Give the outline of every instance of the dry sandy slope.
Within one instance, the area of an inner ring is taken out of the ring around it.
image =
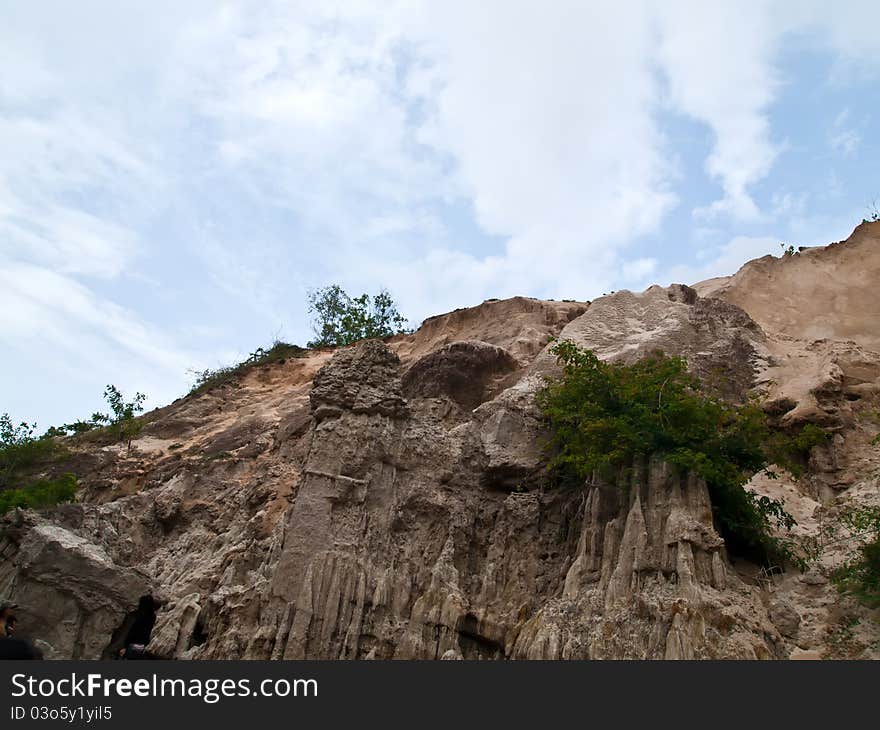
[[[720,298],[741,307],[770,334],[782,334],[805,340],[851,340],[868,349],[880,352],[880,222],[860,224],[848,239],[825,247],[809,248],[790,256],[774,257],[770,255],[748,262],[735,275],[703,281],[693,286],[701,296]]]

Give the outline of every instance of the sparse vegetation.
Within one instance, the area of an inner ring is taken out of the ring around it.
[[[794,246],[790,244],[786,246],[785,243],[780,243],[780,246],[783,252],[783,256],[792,256],[796,254],[796,250]]]
[[[880,506],[852,506],[842,512],[838,522],[824,526],[817,553],[834,543],[857,543],[856,550],[848,560],[831,572],[831,580],[841,593],[852,596],[862,603],[873,608],[880,606]]]
[[[856,630],[862,621],[858,616],[844,615],[833,625],[828,627],[827,645],[831,648],[832,654],[825,658],[853,658],[860,647],[855,640],[856,636]]]
[[[140,431],[143,425],[136,415],[142,411],[146,395],[137,392],[131,401],[125,401],[123,394],[113,385],[107,385],[103,395],[111,409],[111,415],[96,413],[87,421],[78,421],[58,427],[50,427],[42,436],[36,437],[36,424],[20,423],[16,425],[7,413],[0,416],[0,515],[13,507],[38,508],[72,500],[77,489],[77,478],[72,474],[67,473],[60,476],[38,478],[52,465],[71,453],[61,441],[62,437],[81,434],[102,428],[131,447],[131,441]]]
[[[95,412],[88,420],[80,420],[60,426],[51,426],[46,432],[45,437],[63,437],[71,435],[77,435],[98,429],[106,426],[109,420],[108,416],[104,414]]]
[[[135,393],[133,400],[126,402],[121,392],[114,385],[110,384],[105,387],[104,397],[110,407],[112,415],[94,414],[93,419],[97,417],[100,421],[108,424],[108,428],[119,440],[127,443],[127,447],[130,451],[132,439],[139,434],[144,424],[135,416],[143,411],[143,404],[146,399],[145,395],[139,392]]]
[[[382,338],[409,331],[405,327],[407,320],[399,312],[395,303],[388,292],[383,290],[371,298],[367,293],[353,299],[339,285],[331,285],[309,293],[309,312],[315,316],[312,324],[315,338],[308,343],[308,347],[335,347],[348,345],[363,339]]]
[[[21,423],[16,426],[7,414],[0,415],[0,516],[13,507],[38,508],[72,500],[76,490],[76,479],[69,473],[55,479],[33,479],[33,471],[53,462],[64,455],[66,451],[49,432],[40,438],[35,436],[36,424]]]
[[[8,414],[3,414],[0,418],[0,488],[10,488],[21,473],[57,457],[62,449],[51,436],[35,437],[36,424],[21,423],[17,425],[13,423]]]
[[[13,488],[0,491],[0,515],[4,514],[14,507],[25,509],[38,509],[72,501],[75,495],[77,487],[77,481],[74,475],[68,473],[54,479],[41,479],[21,488]]]
[[[233,365],[216,369],[206,369],[202,371],[193,371],[195,382],[189,394],[201,393],[232,381],[239,377],[248,370],[257,366],[283,362],[291,358],[301,357],[307,352],[305,348],[276,340],[268,349],[259,347],[241,362]]]
[[[315,338],[307,344],[307,348],[344,346],[363,339],[384,337],[406,332],[406,320],[399,312],[395,303],[388,292],[384,290],[372,297],[366,294],[352,299],[339,285],[331,285],[309,293],[309,312],[315,316],[312,324]],[[191,371],[195,379],[189,394],[201,393],[235,380],[253,367],[283,362],[288,359],[302,357],[307,353],[307,349],[294,344],[283,342],[276,339],[269,348],[259,347],[244,360],[236,364],[215,369]]]
[[[564,370],[561,378],[549,381],[537,398],[552,435],[550,469],[557,483],[580,486],[596,473],[610,479],[639,459],[657,455],[683,471],[697,472],[707,483],[716,522],[729,547],[736,553],[762,563],[774,565],[799,560],[787,541],[776,536],[776,529],[788,530],[796,524],[781,502],[758,495],[743,488],[750,476],[774,463],[784,467],[796,464],[810,444],[820,437],[812,431],[791,436],[771,429],[762,410],[754,403],[737,406],[702,392],[699,380],[688,373],[686,360],[657,352],[631,365],[603,362],[592,351],[579,349],[573,342],[561,341],[552,350]]]

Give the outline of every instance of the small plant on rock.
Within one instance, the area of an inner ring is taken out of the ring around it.
[[[138,391],[132,400],[127,403],[124,399],[123,395],[114,385],[108,384],[104,392],[104,397],[110,407],[112,415],[94,414],[93,419],[97,418],[99,422],[108,423],[111,431],[117,436],[119,440],[127,443],[127,449],[131,450],[131,441],[142,431],[143,423],[135,417],[143,411],[143,404],[147,397]]]

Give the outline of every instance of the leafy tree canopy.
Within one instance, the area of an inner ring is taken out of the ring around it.
[[[791,528],[795,523],[779,501],[757,495],[743,488],[751,475],[775,463],[795,471],[808,449],[828,436],[818,428],[793,437],[771,429],[762,410],[754,403],[737,406],[701,392],[699,380],[688,373],[686,360],[657,352],[630,365],[601,361],[592,351],[580,349],[573,342],[561,341],[552,349],[563,369],[562,378],[549,381],[537,398],[552,435],[551,469],[563,483],[580,485],[597,473],[610,476],[641,458],[657,455],[685,471],[695,472],[706,481],[718,526],[732,550],[765,563],[795,558],[785,542],[773,536],[776,528]]]
[[[308,343],[308,347],[334,347],[348,345],[363,339],[380,338],[406,332],[406,318],[401,315],[389,293],[384,289],[371,298],[367,293],[353,299],[338,285],[331,285],[309,293],[309,312],[314,315],[312,326],[316,338]]]
[[[73,474],[65,474],[55,479],[42,479],[32,483],[25,487],[0,490],[0,515],[4,514],[15,506],[24,509],[38,509],[73,500],[76,492],[77,480]]]
[[[111,431],[116,434],[120,441],[125,441],[130,449],[132,439],[141,431],[143,424],[135,416],[144,410],[143,405],[147,397],[138,391],[131,401],[126,402],[122,393],[113,385],[109,384],[105,388],[104,397],[111,409],[111,415],[94,414],[93,420],[108,423]]]

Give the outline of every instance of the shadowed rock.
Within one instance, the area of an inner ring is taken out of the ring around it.
[[[452,343],[416,361],[406,373],[403,379],[403,391],[407,398],[447,396],[464,409],[471,410],[489,398],[493,391],[499,387],[506,376],[518,369],[518,362],[504,349],[484,342],[468,341]]]

